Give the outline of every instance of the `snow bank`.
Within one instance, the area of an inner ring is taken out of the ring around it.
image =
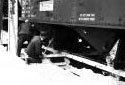
[[[56,66],[52,64],[47,63],[39,64],[33,64],[29,65],[25,64],[25,62],[16,56],[9,54],[11,53],[6,52],[6,49],[2,46],[0,44],[0,58],[1,56],[0,63],[0,85],[43,85],[41,84],[48,85],[125,85],[125,83],[118,81],[117,81],[111,77],[106,77],[99,74],[96,74],[91,71],[92,70],[86,69],[80,69],[82,70],[72,68],[69,70],[73,70],[72,69],[80,73],[81,76],[80,77],[75,75],[68,70],[63,70],[63,69]]]

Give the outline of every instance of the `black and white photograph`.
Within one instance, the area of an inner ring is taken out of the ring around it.
[[[60,85],[125,85],[125,0],[0,0],[0,85]]]

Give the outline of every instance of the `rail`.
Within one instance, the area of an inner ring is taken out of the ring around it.
[[[112,67],[107,65],[101,64],[92,60],[84,58],[86,57],[84,56],[80,57],[69,53],[63,52],[58,53],[58,52],[52,48],[46,47],[42,47],[45,49],[52,52],[57,52],[57,53],[52,54],[44,56],[48,58],[55,57],[62,57],[62,56],[67,58],[74,59],[75,60],[86,64],[100,69],[108,72],[112,74],[114,74],[118,76],[124,77],[125,79],[125,72],[121,70],[116,70]]]

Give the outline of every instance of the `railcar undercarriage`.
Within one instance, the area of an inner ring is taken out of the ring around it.
[[[99,61],[103,63],[106,63],[105,59],[109,54],[109,53],[113,47],[114,45],[117,41],[119,37],[118,38],[118,34],[117,30],[102,29],[95,28],[79,27],[65,26],[55,25],[57,26],[52,25],[51,27],[53,31],[53,37],[54,39],[52,43],[51,44],[52,48],[54,48],[56,50],[61,51],[65,51],[73,54],[78,55],[82,57],[82,56],[86,56],[87,57],[96,60],[94,61]]]
[[[85,67],[86,68],[92,68],[95,72],[99,72],[98,71],[102,73],[105,72],[111,73],[113,76],[116,75],[120,76],[125,77],[125,75],[124,71],[120,72],[116,70],[114,69],[122,70],[124,69],[124,62],[120,62],[125,60],[123,56],[124,56],[124,30],[118,30],[98,28],[77,27],[68,26],[56,25],[49,24],[48,26],[52,31],[51,35],[53,39],[49,44],[48,46],[44,46],[41,48],[45,49],[43,53],[45,58],[46,59],[54,63],[61,63],[58,65],[71,65],[80,69],[81,68]],[[36,24],[36,26],[40,27],[41,26]],[[117,48],[118,46],[118,50]],[[63,62],[65,63],[62,63]],[[114,68],[115,66],[115,69]]]
[[[121,64],[114,66],[120,59],[124,60],[124,57],[123,57],[119,59],[118,60],[119,56],[117,56],[118,57],[116,60],[115,56],[116,57],[117,45],[118,47],[119,45],[118,51],[119,49],[119,48],[123,50],[123,45],[125,44],[122,44],[122,49],[121,46],[117,43],[121,44],[121,40],[123,39],[124,31],[122,30],[114,30],[106,29],[100,28],[102,29],[95,28],[77,27],[67,26],[53,25],[49,27],[51,27],[53,31],[53,42],[47,47],[43,47],[43,49],[46,49],[46,54],[46,58],[50,59],[52,63],[53,62],[65,62],[73,66],[78,68],[88,67],[90,66],[91,68],[94,67],[98,68],[98,70],[96,70],[94,71],[99,71],[99,68],[100,69],[107,72],[121,76],[125,77],[124,72],[123,73],[121,72],[121,74],[115,70],[116,69],[118,68],[119,70],[119,65],[121,65],[124,67],[124,63],[119,63]],[[120,54],[118,53],[117,55],[118,55],[122,56]],[[112,49],[113,51],[113,56],[112,53]],[[123,55],[124,55],[123,51],[122,54]],[[47,51],[51,51],[49,52],[47,52]],[[114,70],[114,67],[117,67],[115,68]],[[122,43],[124,43],[123,41]],[[121,67],[120,69],[121,71]],[[51,54],[48,54],[49,53]]]

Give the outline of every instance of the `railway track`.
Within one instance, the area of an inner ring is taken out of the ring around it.
[[[44,54],[43,64],[44,63],[51,63],[60,67],[64,69],[64,70],[68,70],[69,71],[75,75],[81,77],[79,76],[83,76],[79,73],[79,68],[75,67],[71,64],[72,62],[72,60],[77,62],[74,63],[77,64],[78,67],[80,62],[83,65],[82,68],[87,68],[92,70],[97,73],[99,73],[105,76],[111,76],[118,79],[119,80],[125,81],[125,71],[121,70],[115,70],[111,65],[107,64],[103,64],[99,62],[93,60],[89,58],[84,56],[80,56],[66,52],[58,52],[58,51],[53,49],[53,48],[43,46],[41,47],[47,51],[49,51],[53,54],[46,54],[48,55]],[[26,58],[28,58],[28,56],[25,56],[27,54],[24,54],[25,57]],[[25,60],[24,57],[22,58]],[[22,52],[24,53],[26,52]]]
[[[104,75],[107,75],[112,76],[118,79],[119,80],[125,80],[125,71],[121,70],[116,70],[111,66],[107,64],[103,64],[95,61],[89,58],[87,58],[84,56],[81,57],[77,55],[72,54],[65,52],[55,53],[53,52],[56,52],[57,51],[52,48],[46,47],[42,47],[45,49],[52,52],[55,54],[50,54],[45,56],[45,59],[50,60],[53,58],[64,58],[64,60],[62,60],[63,62],[54,63],[57,65],[65,69],[70,71],[74,74],[78,76],[80,76],[79,72],[78,71],[73,69],[72,70],[70,69],[75,67],[71,66],[71,64],[69,64],[73,61],[70,61],[71,59],[78,62],[85,64],[85,66],[90,67],[88,68],[93,70],[94,69],[96,71],[100,71],[98,72]]]

